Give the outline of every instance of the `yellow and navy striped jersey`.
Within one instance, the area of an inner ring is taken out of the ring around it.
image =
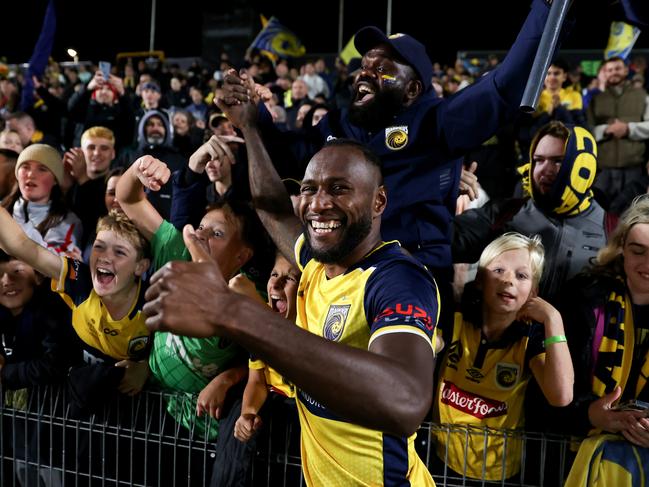
[[[114,320],[93,288],[89,267],[82,262],[62,256],[62,271],[59,279],[51,279],[51,289],[59,294],[72,311],[72,326],[84,345],[84,358],[86,362],[104,361],[113,362],[127,359],[140,360],[147,358],[150,348],[150,333],[145,324],[145,316],[141,311],[145,302],[144,295],[147,287],[139,279],[137,296],[126,316],[119,320]]]
[[[530,376],[529,361],[544,351],[543,343],[544,333],[543,326],[537,323],[528,324],[516,321],[509,326],[499,340],[490,343],[484,336],[479,326],[465,320],[461,313],[456,313],[453,334],[441,363],[434,407],[434,421],[445,424],[458,424],[499,430],[520,428],[524,425],[523,402]],[[504,436],[502,432],[493,432],[487,435],[484,429],[473,432],[467,438],[466,431],[437,431],[437,455],[454,471],[466,474],[470,478],[490,480],[500,480],[517,474],[520,468],[522,442],[518,439]]]
[[[315,334],[351,347],[367,349],[375,338],[395,333],[409,333],[419,336],[430,344],[433,355],[433,337],[438,317],[439,299],[434,280],[423,266],[405,253],[397,242],[383,243],[341,275],[328,279],[323,265],[311,258],[310,249],[303,235],[298,238],[295,248],[296,260],[302,273],[298,289],[297,308],[297,325]],[[301,427],[301,445],[303,469],[307,485],[314,486],[434,485],[432,478],[414,448],[415,433],[410,438],[394,436],[354,424],[338,416],[303,390],[297,389],[296,394]]]

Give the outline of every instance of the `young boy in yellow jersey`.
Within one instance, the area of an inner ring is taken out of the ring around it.
[[[294,397],[294,388],[277,372],[262,361],[252,357],[249,363],[249,373],[241,408],[241,415],[236,422],[234,429],[234,437],[243,442],[247,442],[252,438],[262,425],[262,420],[259,413],[267,398],[269,391],[288,397]],[[296,305],[297,289],[300,276],[300,271],[278,252],[267,286],[268,305],[291,322],[295,322],[297,313]]]
[[[116,387],[124,394],[134,395],[140,391],[148,376],[145,360],[149,352],[149,332],[145,325],[142,311],[145,287],[141,278],[149,266],[147,242],[124,215],[113,211],[98,222],[96,239],[93,245],[89,264],[53,253],[32,241],[4,208],[0,208],[0,246],[7,253],[31,266],[45,276],[52,279],[52,290],[58,293],[72,310],[72,326],[82,342],[84,361],[90,368],[72,368],[69,378],[80,406],[87,406],[91,403],[100,404],[102,397],[107,397]]]
[[[505,431],[520,429],[525,425],[523,403],[529,381],[534,376],[548,402],[557,407],[568,405],[572,399],[574,375],[561,315],[552,305],[537,296],[539,281],[543,272],[544,252],[539,236],[530,238],[511,231],[492,241],[481,254],[476,281],[466,286],[462,313],[456,313],[454,325],[445,338],[448,347],[440,366],[433,417],[435,422],[464,426],[449,431],[439,430],[435,434],[437,441],[437,456],[453,471],[469,479],[476,479],[475,485],[484,481],[507,482],[520,472],[523,443],[520,438],[505,435]]]

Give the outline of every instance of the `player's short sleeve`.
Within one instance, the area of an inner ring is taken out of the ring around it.
[[[182,233],[169,222],[164,219],[162,223],[151,239],[151,251],[153,263],[153,269],[156,270],[160,268],[170,261],[179,260],[187,261],[191,260],[191,256],[185,246]]]
[[[370,329],[370,338],[369,345],[380,336],[393,333],[410,333],[420,336],[428,342],[434,350],[434,339],[435,329],[439,316],[439,294],[434,280],[425,269],[412,262],[401,260],[383,268],[377,269],[370,278],[367,283],[364,303]]]
[[[92,290],[92,280],[89,266],[80,261],[63,256],[61,256],[61,273],[58,279],[51,279],[51,287],[52,291],[57,292],[72,310],[87,299]]]
[[[312,254],[311,249],[307,242],[304,234],[300,234],[295,243],[294,250],[295,260],[301,273],[303,271],[307,264],[312,258]]]

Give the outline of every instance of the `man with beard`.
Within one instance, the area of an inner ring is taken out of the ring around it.
[[[383,217],[382,233],[387,240],[396,239],[418,259],[431,269],[442,286],[452,280],[451,240],[452,223],[460,181],[462,155],[486,141],[517,112],[550,7],[542,0],[534,0],[530,13],[508,55],[498,67],[449,99],[439,99],[431,88],[432,64],[423,44],[406,34],[385,35],[375,27],[364,27],[355,36],[355,46],[363,56],[361,68],[354,81],[354,94],[349,108],[330,112],[312,132],[297,140],[295,134],[282,134],[273,128],[269,113],[259,104],[260,116],[265,142],[273,160],[283,164],[278,168],[282,176],[301,179],[300,165],[291,165],[290,160],[305,161],[329,139],[341,137],[350,138],[366,144],[381,158],[385,171],[385,183],[391,198]],[[230,105],[245,97],[248,87],[232,72],[225,78],[224,101]]]
[[[185,165],[185,159],[182,155],[173,145],[172,126],[166,114],[157,110],[149,110],[142,117],[138,125],[137,148],[127,152],[121,157],[117,167],[128,168],[132,162],[145,155],[150,155],[157,159],[164,161],[172,172],[179,170]],[[172,182],[168,182],[158,191],[147,192],[147,197],[164,219],[169,219],[172,199]]]
[[[434,485],[432,478],[414,450],[415,432],[431,406],[434,360],[434,331],[438,314],[438,300],[434,281],[424,267],[401,249],[397,242],[382,242],[380,235],[381,216],[388,202],[378,157],[360,143],[344,139],[334,140],[314,155],[305,171],[296,216],[287,193],[263,146],[256,124],[256,107],[249,103],[228,108],[228,115],[242,130],[248,153],[251,192],[258,213],[282,254],[303,272],[297,291],[297,326],[251,299],[231,293],[218,270],[190,228],[185,228],[185,240],[196,262],[168,264],[154,276],[147,298],[148,327],[197,336],[217,335],[232,338],[295,385],[301,429],[302,463],[307,484],[313,486],[344,485]]]
[[[602,191],[610,203],[632,181],[642,178],[646,161],[646,143],[649,138],[649,99],[644,88],[637,88],[627,79],[628,71],[623,59],[615,57],[604,61],[603,68],[606,78],[606,89],[594,96],[588,107],[588,122],[594,129],[594,134],[600,148],[599,161],[600,171],[595,186]]]

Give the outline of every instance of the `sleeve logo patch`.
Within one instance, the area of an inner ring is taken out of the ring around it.
[[[331,341],[339,341],[342,336],[351,305],[331,305],[328,310],[323,329],[323,337]]]
[[[407,145],[408,141],[408,126],[396,126],[392,127],[385,128],[385,142],[387,147],[392,150],[401,150]]]

